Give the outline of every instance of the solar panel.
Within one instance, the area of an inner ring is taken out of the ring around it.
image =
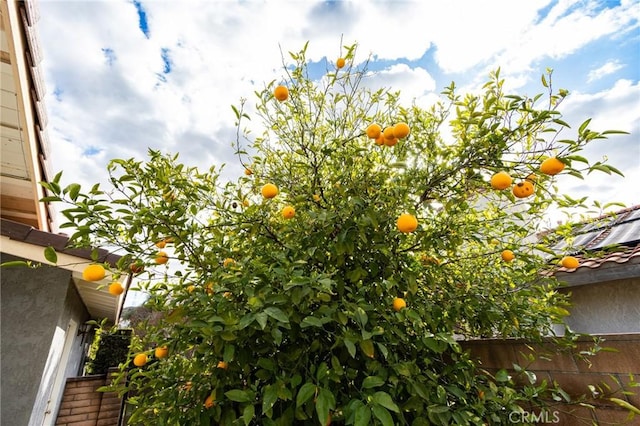
[[[598,249],[604,247],[615,244],[626,244],[640,241],[640,220],[634,220],[632,221],[622,223],[611,228],[610,232],[602,241],[590,248]]]

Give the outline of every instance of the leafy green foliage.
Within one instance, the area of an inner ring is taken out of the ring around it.
[[[566,173],[581,177],[584,172],[617,170],[579,156],[585,144],[607,136],[588,129],[588,120],[580,126],[576,140],[558,138],[568,126],[558,109],[567,91],[552,92],[550,71],[541,81],[548,93],[531,98],[504,92],[498,69],[478,94],[459,96],[453,84],[445,89],[441,101],[429,109],[400,105],[398,92],[366,89],[367,62],[357,68],[355,46],[345,47],[346,68],[330,71],[319,81],[309,80],[304,47],[284,65],[284,82],[271,82],[257,93],[256,114],[265,130],[255,137],[246,127],[245,100],[233,108],[239,135],[234,144],[240,162],[252,171],[233,182],[222,182],[217,167],[204,172],[179,163],[176,156],[150,150],[148,161],[116,159],[109,164],[110,190],[95,186],[87,193],[73,183],[62,190],[58,178],[46,185],[52,196],[73,204],[63,212],[79,245],[113,245],[127,252],[118,266],[125,273],[133,261],[146,268],[137,276],[141,287],[151,293],[145,307],[162,315],[144,326],[144,337],[134,341],[134,351],[151,351],[160,344],[169,346],[169,356],[136,369],[128,362],[114,388],[131,394],[130,403],[136,407],[130,424],[325,424],[329,421],[350,425],[435,424],[499,422],[523,400],[536,400],[541,395],[519,391],[505,372],[493,377],[482,373],[461,349],[457,338],[495,336],[540,338],[566,315],[566,302],[554,278],[540,273],[561,253],[549,253],[545,239],[535,239],[543,213],[555,201],[572,207],[582,202],[557,193],[554,178],[536,173],[539,162],[552,155],[562,158]],[[517,182],[536,174],[534,195],[517,200],[509,190],[494,191],[488,182],[492,174],[505,169]],[[364,133],[371,122],[385,127],[408,122],[412,133],[394,146],[379,146]],[[407,211],[420,221],[417,231],[403,234],[396,229],[396,218]],[[167,242],[168,266],[156,266],[153,261],[159,240]],[[263,200],[259,189],[268,182],[278,186],[279,196]],[[281,103],[271,95],[275,85],[285,83],[290,97]],[[295,207],[295,217],[285,220],[279,212],[285,204]],[[408,306],[397,312],[391,307],[394,297],[404,297]],[[516,259],[508,264],[499,257],[503,249],[515,251]],[[207,396],[216,400],[209,409],[203,404]]]
[[[103,325],[97,329],[90,352],[90,358],[86,366],[87,373],[92,374],[106,374],[109,368],[117,368],[122,363],[126,362],[131,341],[131,330],[127,329],[108,328]]]

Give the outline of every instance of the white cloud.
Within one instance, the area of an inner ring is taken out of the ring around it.
[[[420,105],[429,105],[436,89],[436,85],[435,81],[428,71],[420,67],[412,68],[405,64],[396,64],[377,72],[371,73],[365,78],[363,86],[372,90],[376,90],[382,88],[388,88],[394,91],[401,91],[400,102],[406,105],[415,102]]]
[[[588,127],[594,131],[619,130],[629,132],[629,135],[610,135],[608,139],[592,141],[581,154],[590,159],[591,163],[605,160],[611,165],[619,169],[625,175],[624,179],[616,174],[608,175],[598,172],[586,175],[584,182],[567,176],[559,181],[575,198],[586,196],[604,203],[618,201],[630,205],[640,204],[640,193],[637,189],[637,182],[640,182],[640,144],[637,139],[640,132],[640,83],[627,80],[618,80],[612,88],[595,93],[572,93],[561,108],[565,112],[563,118],[577,126],[588,118],[592,118]],[[573,128],[571,133],[568,137],[575,138],[577,130]]]
[[[612,74],[624,66],[617,60],[613,60],[615,61],[610,61],[606,63],[599,68],[593,69],[588,73],[587,77],[587,81],[590,82],[603,78],[604,76]]]

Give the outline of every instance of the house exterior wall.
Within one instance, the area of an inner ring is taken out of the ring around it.
[[[1,387],[1,405],[0,424],[13,424],[18,425],[41,424],[46,410],[57,411],[57,404],[47,404],[59,367],[58,362],[66,336],[67,327],[72,319],[79,325],[88,320],[88,314],[77,293],[71,279],[71,272],[58,268],[46,266],[33,269],[24,267],[3,268],[1,276],[0,299],[0,359],[2,380]],[[63,365],[65,372],[76,372],[82,356],[78,351],[82,349],[80,342],[81,336],[76,336],[72,341],[72,349],[69,355],[69,361],[76,363],[75,367]],[[1,262],[22,260],[2,252]]]
[[[96,390],[102,386],[110,384],[113,377],[114,371],[108,374],[69,378],[66,383],[64,394],[55,425],[60,426],[84,426],[88,425],[107,426],[118,426],[122,404],[122,400],[116,392],[100,392]]]
[[[573,331],[580,333],[598,334],[617,333],[640,333],[640,278],[631,278],[612,281],[575,286],[563,289],[562,291],[571,293],[571,306],[569,310],[572,314],[564,320]]]

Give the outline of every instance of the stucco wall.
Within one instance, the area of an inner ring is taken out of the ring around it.
[[[45,266],[34,269],[19,267],[3,268],[1,272],[0,304],[1,326],[0,330],[1,344],[0,362],[2,379],[0,424],[28,425],[36,398],[56,327],[66,330],[69,321],[72,317],[80,324],[86,320],[86,312],[73,285],[70,272],[59,268]],[[20,259],[2,253],[0,261],[5,262]],[[79,354],[71,354],[70,359],[79,360]]]
[[[566,323],[576,332],[594,334],[621,333],[640,333],[640,278],[627,279],[569,287],[562,290],[571,293],[571,315],[566,318]]]
[[[58,322],[58,327],[65,328],[71,319],[75,320],[78,324],[78,326],[82,326],[90,317],[74,285],[69,285],[67,291],[65,302],[64,310]],[[80,364],[82,363],[85,350],[83,344],[88,342],[89,345],[93,336],[93,332],[86,335],[76,334],[71,352],[65,372],[65,377],[73,377],[81,375],[81,368]]]

